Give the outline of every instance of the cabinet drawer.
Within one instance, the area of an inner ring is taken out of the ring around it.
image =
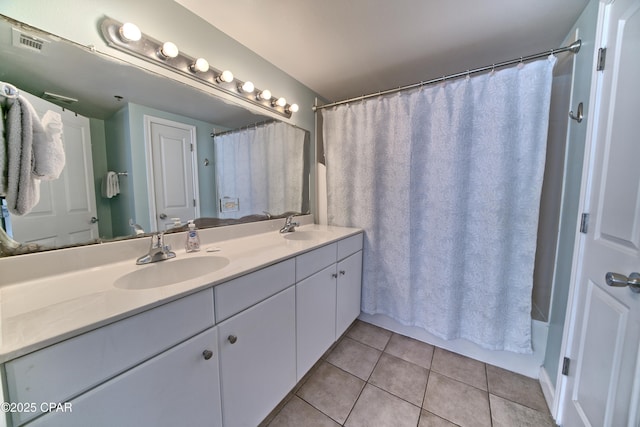
[[[216,322],[220,322],[249,307],[265,299],[294,284],[295,280],[295,261],[290,259],[237,278],[217,286],[214,289],[215,294]]]
[[[363,248],[363,233],[359,233],[359,234],[346,238],[338,242],[338,250],[337,259],[341,260]]]
[[[296,257],[296,282],[301,280],[336,262],[337,244],[333,243],[303,254]]]
[[[41,402],[63,402],[195,335],[213,325],[213,296],[210,288],[95,330],[10,361],[5,364],[9,400],[13,402],[36,402],[39,410]],[[14,413],[13,424],[18,424],[34,417],[38,413]]]

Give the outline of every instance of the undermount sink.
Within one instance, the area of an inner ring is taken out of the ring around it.
[[[284,238],[290,240],[313,240],[322,238],[326,236],[326,233],[322,231],[310,230],[305,230],[301,231],[297,231],[291,232],[284,234]]]
[[[193,279],[213,272],[223,268],[229,264],[229,259],[221,256],[200,256],[189,258],[180,258],[157,262],[137,267],[135,271],[131,272],[120,277],[114,282],[114,286],[119,288],[133,290],[150,289],[169,285]]]

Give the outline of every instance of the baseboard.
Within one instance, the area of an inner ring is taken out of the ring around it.
[[[541,365],[539,375],[539,382],[548,407],[555,421],[556,417],[554,408],[555,398],[555,388],[544,366]]]

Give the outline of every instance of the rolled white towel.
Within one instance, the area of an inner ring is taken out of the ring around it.
[[[114,171],[109,171],[103,176],[101,188],[102,196],[105,198],[111,198],[118,194],[114,192],[115,189],[113,184],[114,178],[117,182],[117,175]]]
[[[65,154],[62,139],[62,130],[63,124],[60,114],[54,111],[48,110],[41,120],[45,133],[34,139],[33,144],[33,159],[32,172],[36,178],[43,180],[53,180],[59,178],[65,164]]]

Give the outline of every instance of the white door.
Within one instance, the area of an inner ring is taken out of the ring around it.
[[[590,214],[588,231],[586,235],[582,234],[572,300],[572,311],[567,350],[571,363],[563,394],[562,426],[639,426],[640,376],[639,350],[640,340],[640,293],[634,293],[630,287],[612,287],[607,285],[605,276],[609,271],[627,275],[640,271],[640,142],[637,135],[638,115],[640,108],[640,85],[638,81],[640,66],[640,0],[616,0],[605,8],[602,32],[603,44],[607,49],[605,70],[597,75],[598,98],[591,136],[591,154],[583,201],[584,210]]]
[[[39,202],[30,213],[24,216],[11,215],[11,223],[14,239],[21,242],[31,242],[53,247],[87,242],[98,237],[98,231],[93,168],[89,119],[55,105],[38,97],[22,92],[23,96],[32,104],[41,118],[48,109],[60,113],[63,123],[63,141],[66,159],[65,166],[59,179],[51,181],[41,181]]]
[[[165,230],[172,227],[174,222],[173,218],[179,218],[182,224],[199,216],[197,174],[195,156],[196,130],[193,126],[146,116],[147,127],[150,140],[153,177],[148,181],[153,183],[153,188],[148,193],[153,196],[151,225],[157,224],[156,230]]]

